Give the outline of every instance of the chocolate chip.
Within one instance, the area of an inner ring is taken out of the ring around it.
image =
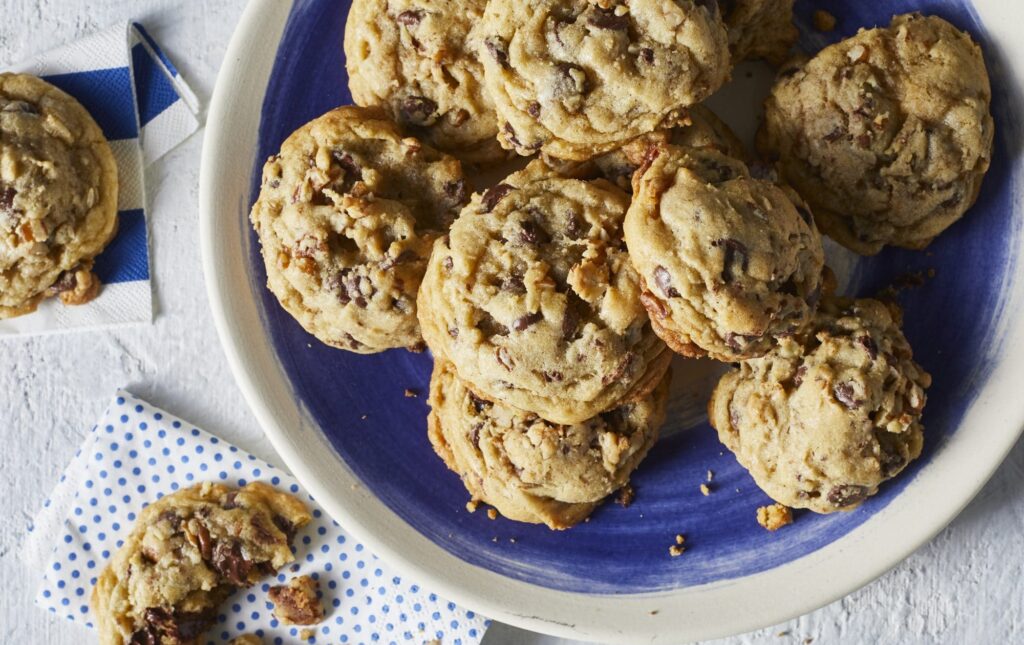
[[[871,143],[871,138],[870,134],[864,133],[858,135],[856,139],[859,146],[866,149],[870,147]]]
[[[515,294],[525,294],[527,290],[523,281],[522,277],[515,275],[509,275],[502,280],[500,287],[502,291]]]
[[[143,614],[144,626],[132,635],[130,642],[133,645],[161,645],[165,643],[187,643],[192,642],[204,633],[214,622],[216,615],[216,608],[211,607],[198,612],[178,612],[160,607],[152,607],[146,609]]]
[[[507,49],[507,45],[499,36],[491,36],[485,39],[485,46],[495,61],[505,68],[509,68],[509,57]]]
[[[515,365],[514,361],[509,354],[506,348],[502,347],[498,347],[495,351],[496,360],[508,371],[512,371]]]
[[[843,507],[852,505],[862,501],[866,498],[868,490],[865,486],[849,484],[835,486],[827,493],[827,498],[830,503],[837,507]]]
[[[363,180],[361,168],[349,153],[341,151],[335,151],[330,155],[336,164],[345,172],[340,185],[341,192],[346,193],[352,190],[355,184]]]
[[[217,543],[209,563],[214,570],[229,583],[236,586],[246,586],[250,583],[248,578],[253,568],[253,563],[242,556],[240,543],[234,540],[228,539]]]
[[[602,384],[607,385],[613,382],[619,381],[629,370],[633,364],[637,356],[632,352],[627,352],[625,356],[621,359],[614,370],[602,377]]]
[[[940,207],[945,208],[951,208],[959,204],[963,197],[962,193],[958,191],[952,196],[940,204]]]
[[[760,336],[739,334],[728,332],[725,337],[726,344],[732,349],[737,352],[742,351],[747,344],[761,338]]]
[[[296,530],[295,526],[286,518],[280,515],[275,514],[271,518],[274,524],[286,537],[289,542],[293,540]]]
[[[405,123],[418,126],[430,126],[436,119],[438,106],[436,102],[426,97],[420,96],[409,96],[402,100],[400,106],[400,112]]]
[[[482,204],[484,208],[484,212],[491,212],[499,201],[515,189],[514,187],[508,184],[501,183],[492,187],[485,191],[481,199]]]
[[[640,48],[640,59],[644,62],[648,64],[653,64],[655,59],[655,54],[652,48]]]
[[[408,10],[402,12],[396,16],[396,22],[407,27],[415,27],[420,23],[424,14],[423,10],[416,10]]]
[[[275,606],[273,610],[274,615],[287,624],[298,625],[313,625],[320,622],[323,617],[323,608],[316,596],[315,586],[294,582],[288,585],[278,585],[271,587],[268,591],[268,597]]]
[[[587,304],[572,291],[566,294],[566,304],[562,324],[562,339],[566,341],[574,340],[581,317],[580,312]]]
[[[213,555],[213,541],[207,528],[203,523],[196,523],[196,535],[201,556],[204,561],[209,561]]]
[[[482,414],[486,410],[490,409],[493,405],[491,402],[480,398],[470,391],[468,393],[471,402],[477,414]]]
[[[14,214],[13,202],[18,193],[12,186],[5,186],[0,192],[0,214],[9,216]]]
[[[736,177],[733,166],[724,164],[712,159],[706,159],[703,164],[708,179],[715,184],[722,183]]]
[[[534,118],[539,118],[541,110],[541,105],[537,102],[531,102],[527,107],[528,114]]]
[[[565,376],[561,373],[563,372],[556,371],[546,371],[542,373],[546,382],[561,382]]]
[[[457,204],[464,204],[467,198],[467,192],[465,182],[463,179],[444,182],[443,189],[447,197]]]
[[[576,211],[570,211],[567,213],[566,236],[573,240],[578,240],[584,237],[587,228],[581,216]]]
[[[905,466],[907,462],[904,456],[894,447],[885,446],[884,442],[881,446],[882,451],[879,459],[883,475],[887,477],[891,477],[897,473]]]
[[[672,298],[680,297],[680,293],[672,286],[671,276],[667,269],[662,266],[657,266],[654,271],[654,280],[655,282],[661,290],[665,297]]]
[[[804,365],[801,365],[796,371],[792,379],[793,386],[798,387],[802,384],[803,378],[806,374],[808,368]]]
[[[484,312],[476,326],[486,337],[490,338],[496,336],[507,336],[509,332],[508,328],[494,319],[489,313]]]
[[[182,520],[181,516],[173,511],[168,510],[163,512],[157,517],[161,521],[165,521],[169,523],[174,531],[179,530]]]
[[[238,491],[230,491],[225,497],[225,501],[221,505],[222,509],[227,510],[231,510],[241,507],[236,502]]]
[[[588,20],[589,24],[600,29],[623,31],[628,29],[629,23],[628,15],[624,14],[620,16],[615,14],[614,9],[606,9],[596,8]]]
[[[876,342],[868,335],[861,335],[857,340],[860,345],[865,349],[872,360],[876,359],[878,354],[878,348]]]
[[[550,242],[551,238],[550,234],[539,224],[530,220],[525,220],[520,223],[521,230],[519,234],[519,238],[522,243],[533,246]]]
[[[836,399],[849,409],[854,409],[860,406],[863,402],[857,399],[855,390],[851,384],[845,382],[836,384],[833,389],[834,394]]]
[[[737,240],[730,238],[721,238],[712,242],[712,246],[717,247],[724,247],[724,261],[721,276],[722,281],[726,284],[732,283],[736,279],[735,265],[738,265],[741,272],[746,272],[748,267],[748,251],[746,246]]]
[[[443,267],[447,272],[451,272],[453,268],[453,258],[450,256],[446,256],[442,262]]]
[[[479,448],[480,431],[482,430],[483,424],[478,422],[472,426],[471,441],[475,447]]]
[[[58,278],[50,288],[53,293],[63,293],[73,291],[77,286],[77,269],[71,269],[60,274]]]
[[[459,331],[457,327],[449,327],[447,331],[448,331],[449,336],[453,339],[457,339],[459,335]]]
[[[544,318],[543,314],[539,311],[537,311],[520,317],[513,321],[512,326],[513,330],[518,331],[523,331]]]

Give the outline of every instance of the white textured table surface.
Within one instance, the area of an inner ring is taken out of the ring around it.
[[[277,461],[234,384],[217,339],[202,283],[199,253],[197,193],[201,135],[191,139],[150,170],[146,183],[150,207],[156,320],[152,326],[119,331],[0,341],[0,576],[6,590],[0,595],[0,644],[79,643],[88,634],[72,624],[33,607],[37,572],[24,570],[18,556],[24,528],[116,388],[124,385],[135,393],[266,458]],[[721,642],[726,643],[888,643],[1024,643],[1024,444],[1019,443],[984,491],[949,528],[880,580],[836,603],[791,622]],[[166,49],[205,104],[210,97],[224,51],[246,0],[2,0],[0,7],[0,63],[9,63],[128,18],[140,19]],[[490,631],[485,643],[564,643],[498,625]]]

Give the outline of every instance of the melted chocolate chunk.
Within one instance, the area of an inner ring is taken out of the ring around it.
[[[527,110],[528,114],[534,118],[539,118],[541,111],[541,107],[540,103],[536,102],[532,102],[528,105]]]
[[[671,276],[666,268],[662,266],[657,266],[654,271],[654,278],[655,282],[661,290],[664,296],[670,298],[675,298],[680,297],[680,293],[672,286]]]
[[[355,184],[363,180],[361,168],[355,161],[349,153],[341,151],[334,151],[331,156],[335,163],[337,163],[344,172],[344,176],[340,184],[341,192],[346,193],[352,190]]]
[[[17,191],[13,187],[7,186],[0,190],[0,215],[14,215],[14,210],[13,203],[14,199],[17,195]]]
[[[857,342],[865,349],[872,360],[876,359],[878,355],[878,349],[877,345],[871,336],[867,335],[858,336]]]
[[[249,584],[249,575],[253,569],[253,563],[242,556],[240,543],[229,539],[217,543],[209,563],[212,568],[229,583],[236,586],[245,586]]]
[[[641,48],[639,54],[642,61],[648,64],[653,64],[655,59],[655,54],[652,48]]]
[[[513,321],[512,326],[513,330],[518,331],[523,331],[533,325],[540,321],[544,318],[543,314],[539,311],[522,316]]]
[[[55,293],[62,293],[74,290],[77,286],[77,272],[75,268],[67,271],[62,272],[54,284],[49,288]]]
[[[476,413],[481,414],[492,407],[493,403],[484,399],[477,397],[472,391],[468,391],[468,395]]]
[[[505,68],[509,68],[509,57],[507,49],[507,45],[499,36],[491,36],[485,39],[485,47],[495,61]]]
[[[424,15],[424,11],[416,9],[417,10],[410,10],[404,11],[397,15],[395,19],[397,23],[411,28],[417,26],[421,21]]]
[[[855,390],[851,384],[846,382],[836,384],[832,390],[836,399],[849,409],[857,409],[863,402],[857,399]]]
[[[858,485],[848,484],[833,487],[827,494],[828,502],[838,507],[843,507],[852,505],[862,501],[866,498],[868,490],[866,487]]]
[[[628,29],[629,23],[628,15],[624,14],[620,16],[615,14],[614,9],[607,9],[595,8],[595,10],[589,18],[588,23],[593,26],[600,29],[619,31],[624,31]]]
[[[499,201],[515,189],[514,187],[508,184],[500,183],[486,190],[481,198],[481,202],[484,208],[484,212],[491,212]]]
[[[722,238],[712,242],[712,246],[717,247],[724,247],[724,264],[721,276],[722,281],[726,284],[732,283],[737,276],[736,269],[737,265],[741,272],[746,272],[748,268],[748,251],[746,246],[737,240],[730,238]]]
[[[550,234],[539,224],[530,220],[525,220],[520,223],[521,229],[519,234],[519,238],[522,243],[533,246],[550,242],[551,238]]]
[[[289,542],[293,540],[296,530],[295,526],[283,516],[275,514],[272,518],[272,520],[275,525],[286,537]]]
[[[410,96],[402,100],[400,106],[400,112],[403,118],[403,121],[409,124],[421,126],[428,126],[436,119],[438,106],[436,102],[426,97],[420,96]]]

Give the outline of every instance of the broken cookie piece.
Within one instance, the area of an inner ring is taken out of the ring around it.
[[[324,614],[324,610],[317,594],[318,583],[309,576],[303,575],[292,579],[287,585],[272,586],[267,594],[274,605],[273,613],[282,623],[290,625],[313,625],[322,621]]]
[[[793,522],[791,509],[781,504],[776,503],[771,505],[759,507],[757,510],[757,522],[767,530],[773,532],[784,526],[791,524]]]
[[[162,645],[191,645],[199,642],[204,632],[215,622],[219,605],[238,588],[249,586],[295,559],[290,548],[297,529],[312,519],[305,505],[296,498],[258,481],[238,489],[207,482],[168,495],[148,506],[96,582],[91,600],[102,645],[121,645],[129,643],[154,643]]]

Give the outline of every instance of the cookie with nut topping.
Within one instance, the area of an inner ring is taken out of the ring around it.
[[[533,412],[552,423],[577,424],[626,402],[643,398],[660,380],[670,362],[670,352],[654,333],[640,300],[639,278],[629,262],[622,236],[622,223],[629,201],[627,194],[605,180],[587,181],[563,177],[538,160],[473,198],[445,237],[436,242],[419,295],[419,314],[424,338],[435,355],[453,361],[460,377],[482,396]]]
[[[146,506],[121,547],[97,579],[91,598],[101,644],[120,645],[131,643],[159,643],[163,645],[191,645],[199,642],[205,631],[216,622],[219,605],[238,588],[248,587],[294,560],[290,546],[296,531],[312,519],[305,505],[296,498],[257,481],[238,489],[207,482],[168,495]]]
[[[913,359],[911,347],[901,330],[901,314],[896,306],[869,299],[855,300],[825,297],[809,328],[781,342],[763,357],[745,362],[722,377],[709,402],[709,417],[720,438],[768,495],[787,507],[806,508],[819,513],[853,510],[920,455],[923,443],[922,414],[931,377]]]
[[[422,342],[416,316],[416,296],[433,240],[444,232],[467,200],[467,187],[459,161],[401,133],[379,108],[340,107],[301,127],[284,142],[279,153],[265,163],[261,192],[250,218],[260,239],[270,288],[287,311],[309,332],[328,345],[362,353],[371,353],[397,347],[420,349]]]
[[[480,29],[480,59],[484,64],[486,86],[498,111],[499,138],[503,146],[527,157],[539,151],[558,159],[583,160],[618,147],[630,139],[674,123],[688,106],[697,104],[718,89],[729,77],[730,63],[727,34],[715,3],[674,0],[593,1],[587,0],[540,0],[532,2],[489,2]]]
[[[42,79],[27,75],[0,73],[0,319],[32,313],[47,296],[58,296],[66,304],[84,304],[98,293],[99,281],[91,271],[93,259],[105,248],[117,231],[118,174],[113,154],[101,130],[86,110],[72,97]]]
[[[766,354],[777,340],[797,332],[810,318],[820,294],[824,257],[821,239],[809,212],[794,192],[770,182],[752,177],[744,163],[713,150],[663,146],[649,149],[647,163],[634,176],[635,195],[624,222],[625,239],[643,288],[641,299],[649,313],[654,331],[677,352],[690,357],[708,356],[728,363]]]
[[[876,253],[889,244],[918,250],[959,219],[975,201],[991,159],[994,128],[990,112],[991,90],[982,51],[970,36],[939,17],[910,14],[895,17],[889,27],[866,30],[822,50],[812,60],[783,69],[765,105],[765,119],[757,140],[760,151],[777,159],[781,175],[810,203],[822,231],[849,249],[867,255]]]
[[[504,517],[523,522],[542,523],[553,529],[567,529],[587,517],[605,498],[628,483],[629,478],[655,442],[665,414],[670,374],[666,374],[651,393],[634,402],[625,404],[580,423],[569,425],[553,424],[529,412],[524,412],[499,401],[478,397],[457,375],[453,366],[443,359],[435,362],[430,388],[428,434],[435,451],[450,469],[460,475],[473,500],[493,505]]]
[[[476,57],[474,25],[480,21],[486,4],[485,0],[354,0],[348,15],[344,43],[350,92],[357,104],[382,106],[403,129],[431,146],[454,155],[464,162],[487,164],[503,160],[509,155],[497,142],[497,121],[493,101],[483,87],[483,67]]]

